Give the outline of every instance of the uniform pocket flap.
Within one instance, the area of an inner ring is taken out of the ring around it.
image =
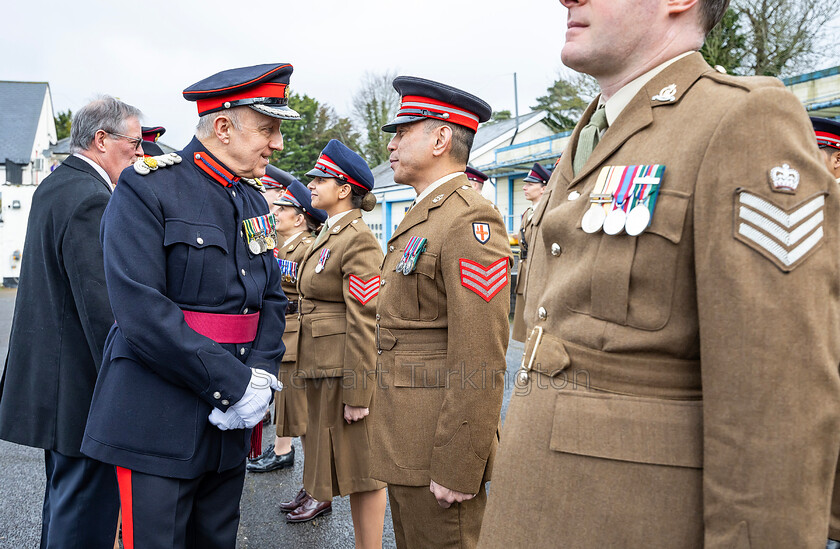
[[[300,328],[300,322],[296,315],[292,317],[287,316],[285,323],[284,333],[298,332]]]
[[[313,319],[312,324],[312,337],[319,337],[345,333],[346,331],[346,316],[341,316],[339,317],[332,317],[316,319]]]
[[[550,447],[555,451],[615,460],[660,465],[694,468],[702,468],[702,401],[679,401],[599,393],[577,393],[565,391],[557,394]]]
[[[198,248],[203,248],[209,246],[214,246],[220,248],[226,253],[228,252],[227,242],[224,231],[215,225],[191,222],[179,219],[166,219],[164,229],[164,246],[168,246],[176,243],[183,243]]]
[[[435,254],[422,252],[418,257],[414,272],[421,274],[431,279],[435,278],[437,255]]]
[[[417,353],[413,352],[395,352],[395,365],[394,386],[399,387],[417,387],[421,388],[436,387],[445,387],[447,379],[446,361],[447,351]]]
[[[690,200],[690,195],[676,191],[661,190],[656,203],[650,225],[645,232],[656,234],[665,238],[675,244],[679,243],[682,236],[687,210]]]

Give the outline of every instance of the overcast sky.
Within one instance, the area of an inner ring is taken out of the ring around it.
[[[59,4],[41,1],[14,1],[5,4],[3,31],[0,35],[0,80],[49,81],[56,112],[80,107],[99,93],[109,93],[143,110],[145,125],[164,125],[168,131],[161,141],[180,149],[191,137],[197,115],[195,105],[182,99],[181,91],[193,83],[223,69],[273,62],[291,62],[295,68],[290,87],[293,92],[304,93],[333,106],[340,115],[350,116],[351,100],[365,71],[379,73],[388,70],[442,81],[481,96],[496,110],[514,110],[513,72],[517,72],[520,114],[527,111],[561,71],[560,51],[564,40],[566,11],[557,0],[479,1],[451,0],[338,0],[253,1],[183,0],[134,2],[81,0]]]

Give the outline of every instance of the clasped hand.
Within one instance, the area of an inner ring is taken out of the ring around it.
[[[210,423],[223,430],[252,428],[261,421],[270,403],[274,390],[282,390],[282,385],[273,374],[259,369],[252,369],[251,377],[245,392],[240,400],[231,406],[224,412],[217,408],[213,409],[208,418]]]

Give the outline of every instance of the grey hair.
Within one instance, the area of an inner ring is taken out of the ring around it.
[[[70,148],[71,153],[76,153],[89,149],[95,137],[97,131],[101,130],[111,133],[126,133],[126,122],[133,118],[140,119],[142,115],[141,110],[105,94],[92,101],[77,111],[73,117],[71,125]]]
[[[214,135],[214,122],[219,116],[223,116],[227,117],[234,129],[240,130],[240,109],[245,107],[233,107],[233,108],[217,111],[200,116],[196,129],[195,134],[198,139],[206,139]]]

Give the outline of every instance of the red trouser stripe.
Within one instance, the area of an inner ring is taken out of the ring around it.
[[[122,537],[124,549],[134,549],[133,536],[133,516],[132,497],[131,470],[120,467],[116,467],[118,484],[120,493],[121,507]]]

